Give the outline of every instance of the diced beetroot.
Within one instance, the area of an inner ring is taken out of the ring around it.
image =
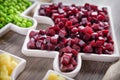
[[[68,46],[61,49],[61,51],[65,53],[71,53],[72,49],[70,46]]]
[[[98,7],[95,5],[90,5],[91,7],[91,9],[96,10],[98,10]]]
[[[79,11],[76,15],[76,17],[80,22],[81,20],[84,15],[85,14],[81,11]]]
[[[79,43],[80,46],[82,47],[86,46],[86,43],[82,40],[80,40]]]
[[[66,35],[66,31],[61,29],[59,32],[59,36],[62,38],[64,38]]]
[[[96,48],[95,52],[98,54],[102,54],[103,52],[102,53],[102,48],[100,47],[98,48]]]
[[[48,8],[45,8],[46,15],[50,17],[51,15],[51,10],[48,6]]]
[[[101,15],[98,15],[97,19],[100,21],[104,21],[105,20],[105,16]]]
[[[79,30],[75,27],[73,28],[72,28],[71,32],[73,33],[77,33],[78,31]]]
[[[51,43],[56,45],[58,42],[58,38],[52,37],[51,36],[50,41]]]
[[[68,64],[70,65],[64,66],[63,65],[59,68],[61,68],[61,71],[65,72],[69,72],[74,70],[74,68],[72,64]]]
[[[98,38],[98,33],[94,32],[93,34],[92,32],[92,38],[95,40],[99,39]]]
[[[36,48],[35,41],[34,39],[31,39],[27,44],[28,49],[35,49]]]
[[[85,3],[84,8],[88,10],[91,10],[91,8],[89,3]]]
[[[65,47],[65,46],[64,42],[61,42],[57,45],[59,49],[61,49]]]
[[[92,26],[92,28],[94,31],[98,31],[99,29],[99,25],[94,23]]]
[[[66,26],[72,26],[72,22],[71,21],[67,21],[65,25]]]
[[[60,8],[59,7],[58,11],[61,15],[62,14],[66,12],[62,9]]]
[[[83,25],[87,24],[88,21],[87,18],[82,18],[82,23]]]
[[[52,29],[47,29],[46,31],[46,35],[50,36],[54,36],[55,35],[55,31]]]
[[[75,44],[79,44],[80,40],[79,38],[74,38]]]
[[[45,30],[41,30],[40,28],[39,32],[40,33],[38,34],[45,35],[46,31],[45,33]]]
[[[73,18],[69,20],[73,23],[71,24],[74,24],[78,23],[78,20],[75,18]]]
[[[97,34],[98,32],[98,36],[103,36],[103,35],[102,31],[98,31]]]
[[[71,59],[71,62],[73,66],[77,66],[77,62],[74,58],[73,56]]]
[[[54,20],[55,24],[57,24],[62,20],[59,18],[57,18]]]
[[[89,44],[90,46],[95,47],[96,45],[95,40],[92,40]]]
[[[65,23],[69,20],[66,18],[61,18],[61,20],[64,24]]]
[[[61,14],[55,13],[54,14],[53,12],[52,17],[53,20],[57,18],[61,18],[60,17],[59,15]]]
[[[96,43],[96,47],[100,47],[104,45],[104,40],[97,40]]]
[[[78,45],[75,44],[71,47],[74,49],[79,52],[81,49]]]
[[[92,28],[88,26],[86,26],[83,31],[85,33],[87,33],[91,35],[93,32]]]
[[[114,51],[114,49],[113,44],[109,43],[105,44],[105,46],[106,50],[113,51]]]
[[[91,36],[90,34],[86,33],[87,34],[84,34],[83,39],[85,42],[86,40],[86,42],[90,40]]]
[[[53,27],[54,30],[56,34],[58,34],[60,30],[59,26],[57,25]]]
[[[42,9],[39,11],[39,15],[44,16],[46,15],[45,11],[46,10]]]
[[[51,44],[52,43],[47,43],[47,50],[55,50],[55,45]]]
[[[72,52],[73,56],[77,57],[78,53],[79,52],[74,49],[72,49]]]
[[[107,9],[108,8],[103,7],[102,9],[105,14],[108,14]]]
[[[62,57],[61,58],[61,63],[64,65],[68,65],[69,64],[72,57],[72,53],[64,53]]]
[[[106,36],[107,36],[107,35],[109,31],[110,30],[102,30],[103,35]]]
[[[46,44],[42,44],[41,46],[41,50],[46,50],[47,48]]]
[[[111,51],[105,50],[105,54],[113,54],[113,51]]]
[[[93,12],[91,14],[92,17],[97,17],[98,13],[97,11]]]
[[[37,42],[36,40],[36,47],[37,49],[41,49],[42,43],[43,45],[43,41],[42,40],[38,40]]]
[[[64,27],[64,23],[63,22],[59,22],[58,24],[59,28],[63,29],[62,28]]]
[[[68,73],[69,72],[74,70],[74,68],[72,64],[70,64],[66,66],[67,68]]]
[[[32,31],[29,33],[29,37],[32,38],[37,34],[38,34],[38,32]]]
[[[92,46],[88,45],[84,47],[83,50],[84,52],[89,53],[93,52],[93,50]]]
[[[51,37],[49,36],[46,37],[46,42],[49,43],[50,43],[51,39]]]

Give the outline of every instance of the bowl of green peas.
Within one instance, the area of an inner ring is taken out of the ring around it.
[[[25,35],[26,35],[29,29],[35,29],[37,25],[37,21],[33,18],[26,15],[26,14],[32,10],[37,4],[37,2],[33,2],[29,0],[0,0],[0,37],[10,30],[12,30],[20,34]]]

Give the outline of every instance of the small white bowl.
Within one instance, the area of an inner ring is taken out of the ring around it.
[[[4,53],[2,54],[7,53],[8,54],[16,60],[17,63],[18,61],[18,63],[16,67],[13,71],[11,75],[11,80],[15,80],[19,74],[23,71],[26,65],[26,60],[11,54],[2,50],[0,50],[0,54]]]
[[[82,63],[81,54],[78,54],[77,59],[77,65],[75,69],[73,71],[69,72],[63,72],[60,70],[59,63],[59,55],[58,53],[53,62],[53,69],[58,72],[64,75],[72,78],[76,76],[79,72],[81,68]]]
[[[27,15],[37,4],[37,2],[33,2],[33,4],[24,11],[20,16],[27,18],[31,20],[32,20],[33,24],[31,27],[25,28],[20,27],[12,23],[10,23],[6,24],[3,28],[0,29],[0,37],[1,37],[7,32],[10,30],[12,30],[20,34],[25,35],[26,35],[29,29],[36,29],[37,25],[37,21],[33,18],[32,17],[28,17]]]
[[[48,70],[48,71],[45,76],[42,80],[47,80],[48,77],[50,73],[55,73],[63,77],[67,80],[75,80],[73,79],[68,77],[57,72],[52,70]]]

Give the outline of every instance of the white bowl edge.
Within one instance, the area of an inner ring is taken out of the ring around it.
[[[53,62],[53,69],[58,72],[64,75],[72,78],[76,76],[79,72],[81,68],[82,64],[81,54],[78,54],[77,59],[77,63],[78,63],[76,67],[73,71],[69,72],[61,72],[59,66],[59,56],[58,58],[59,54],[57,54]]]

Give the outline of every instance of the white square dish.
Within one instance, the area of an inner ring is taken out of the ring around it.
[[[30,17],[27,16],[27,15],[31,10],[32,12],[32,9],[36,7],[37,3],[38,2],[33,2],[33,4],[24,11],[20,16],[27,18],[31,20],[32,20],[33,24],[31,27],[27,28],[23,28],[16,25],[12,23],[10,23],[6,24],[3,28],[0,29],[0,37],[4,35],[4,34],[10,30],[12,30],[20,34],[25,35],[26,35],[28,30],[31,29],[36,29],[37,23],[37,22],[34,18]]]
[[[48,77],[50,73],[54,73],[63,77],[67,80],[75,80],[73,79],[68,77],[61,74],[57,72],[52,70],[48,70],[48,71],[45,76],[42,80],[47,80]]]
[[[114,27],[112,21],[111,11],[109,6],[98,6],[101,7],[106,7],[108,11],[108,15],[110,20],[110,30],[112,34],[112,36],[114,43],[114,50],[113,54],[109,55],[110,54],[95,54],[91,53],[89,54],[80,52],[80,53],[82,57],[82,59],[87,60],[99,61],[110,62],[114,61],[118,59],[119,59],[120,56],[117,44],[117,41],[115,36]],[[31,56],[42,57],[42,54],[41,56],[37,56],[40,54],[38,53],[43,53],[44,52],[50,54],[48,53],[52,54],[52,51],[54,55],[54,51],[39,50],[29,49],[27,47],[27,43],[29,40],[29,36],[30,30],[27,35],[22,49],[22,53],[28,56]],[[51,18],[44,16],[40,16],[38,13],[39,9],[41,4],[39,4],[36,9],[34,16],[34,17],[37,21],[41,23],[45,23],[50,25],[54,25],[53,20]],[[44,4],[52,4],[50,3],[41,3]],[[47,54],[46,57],[48,57]],[[44,56],[45,58],[45,55]],[[55,58],[55,55],[54,56]]]
[[[15,59],[16,63],[17,61],[18,63],[16,67],[13,71],[11,75],[11,80],[16,80],[17,76],[23,71],[26,65],[26,60],[11,54],[2,50],[0,50],[0,54],[5,54],[3,53],[8,54]]]

